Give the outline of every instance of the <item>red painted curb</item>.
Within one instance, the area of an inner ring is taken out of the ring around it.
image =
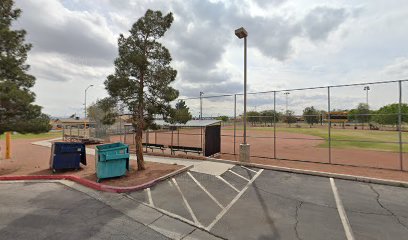
[[[86,179],[80,177],[76,175],[27,175],[5,176],[0,176],[0,181],[7,181],[30,180],[69,180],[90,188],[95,190],[108,192],[119,193],[134,191],[141,190],[150,187],[163,180],[170,177],[180,173],[186,171],[193,166],[188,166],[190,167],[185,167],[180,169],[161,177],[145,183],[136,186],[124,187],[120,187],[107,185],[99,183]]]

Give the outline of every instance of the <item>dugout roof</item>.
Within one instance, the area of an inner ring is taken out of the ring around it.
[[[221,123],[221,120],[206,120],[202,119],[204,120],[190,120],[184,124],[179,123],[171,124],[162,120],[155,120],[154,123],[159,126],[166,126],[185,127],[204,127],[213,125],[217,125]]]

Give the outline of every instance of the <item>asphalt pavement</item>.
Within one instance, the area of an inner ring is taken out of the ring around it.
[[[404,188],[321,177],[238,166],[234,166],[220,174],[209,174],[191,171],[182,174],[141,191],[123,194],[98,192],[68,181],[60,181],[45,183],[0,183],[0,239],[177,239],[359,239],[408,239],[408,189]]]

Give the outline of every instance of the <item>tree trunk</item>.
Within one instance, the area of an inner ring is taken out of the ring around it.
[[[136,129],[135,140],[136,154],[137,158],[137,162],[138,170],[145,170],[145,167],[143,153],[142,139],[143,135],[142,128],[138,127]]]

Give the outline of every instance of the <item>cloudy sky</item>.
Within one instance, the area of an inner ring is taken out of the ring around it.
[[[23,14],[13,27],[26,29],[28,33],[27,40],[34,46],[29,55],[30,72],[38,78],[34,90],[37,95],[37,103],[44,106],[44,112],[53,116],[66,116],[75,113],[83,116],[84,89],[90,84],[96,86],[88,90],[88,103],[106,96],[103,83],[107,75],[113,72],[113,62],[117,54],[117,39],[120,33],[128,34],[131,25],[149,9],[174,12],[174,22],[162,41],[172,54],[174,67],[179,71],[174,87],[180,90],[180,97],[197,97],[202,90],[207,95],[242,93],[243,89],[243,41],[236,38],[233,30],[244,25],[248,32],[248,90],[252,92],[389,80],[408,79],[408,5],[405,0],[368,0],[364,1],[344,0],[208,0],[172,0],[86,0],[16,0],[16,6],[23,10]],[[327,110],[327,89],[291,92],[288,98],[289,107],[297,112],[306,106],[313,105]],[[360,102],[366,102],[366,96],[362,86],[332,89],[332,108],[351,108]],[[398,100],[398,84],[372,85],[369,94],[371,107],[376,108]],[[231,114],[233,110],[233,97],[204,100],[204,115]],[[249,96],[249,110],[264,110],[273,107],[273,94]],[[286,98],[282,93],[277,93],[277,110],[283,110]],[[198,114],[198,100],[187,101],[194,114]],[[241,108],[242,99],[238,96],[238,108]],[[408,95],[408,83],[403,86]]]

